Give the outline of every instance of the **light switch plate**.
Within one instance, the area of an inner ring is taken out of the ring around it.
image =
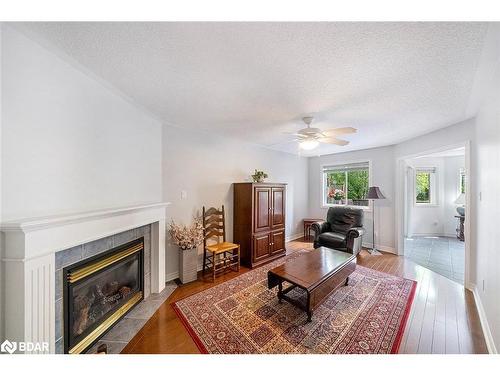
[[[187,199],[187,192],[186,190],[182,190],[181,193],[181,199]]]

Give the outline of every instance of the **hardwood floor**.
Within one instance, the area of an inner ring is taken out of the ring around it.
[[[487,353],[486,347],[472,293],[459,284],[421,266],[403,257],[387,254],[373,256],[363,250],[358,257],[358,264],[383,272],[418,281],[415,297],[400,348],[400,353]],[[198,349],[171,307],[171,303],[215,285],[207,278],[204,282],[200,277],[198,281],[179,286],[175,291],[124,349],[121,353],[199,353]],[[287,253],[303,249],[312,249],[312,244],[301,239],[287,243]],[[216,278],[216,285],[248,271],[244,266],[239,273],[229,273]]]

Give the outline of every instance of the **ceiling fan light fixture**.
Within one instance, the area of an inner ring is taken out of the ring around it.
[[[299,143],[300,148],[304,150],[311,150],[315,148],[319,145],[319,142],[317,140],[313,139],[308,139],[310,140],[304,140]]]

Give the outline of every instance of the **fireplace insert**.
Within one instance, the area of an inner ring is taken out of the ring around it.
[[[63,293],[64,315],[64,353],[83,353],[94,343],[108,331],[131,309],[143,299],[144,269],[143,265],[144,239],[140,238],[106,252],[64,268],[63,272],[64,288]]]

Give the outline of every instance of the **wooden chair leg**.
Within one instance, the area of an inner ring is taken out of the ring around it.
[[[206,263],[206,249],[204,249],[203,260],[203,264],[202,275],[205,275]]]
[[[237,266],[237,270],[239,273],[240,269],[240,246],[238,246],[237,251],[237,262],[238,260]]]
[[[213,264],[212,281],[215,282],[216,266],[216,261],[215,259],[216,255],[214,251],[213,254],[212,260]]]

